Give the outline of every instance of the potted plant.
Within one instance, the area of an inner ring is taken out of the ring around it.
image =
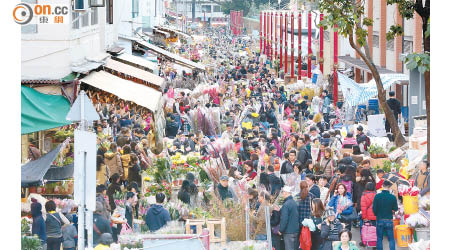
[[[23,235],[21,239],[21,249],[24,250],[37,250],[41,249],[41,242],[39,238],[35,235],[36,236],[29,236]]]

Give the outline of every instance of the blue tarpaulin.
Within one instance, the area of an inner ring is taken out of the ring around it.
[[[343,74],[338,73],[338,78],[341,90],[344,96],[346,102],[351,106],[355,106],[366,103],[369,99],[378,95],[376,84],[374,79],[364,84],[359,84],[354,81]],[[409,81],[409,77],[404,74],[380,74],[381,81],[385,90],[390,88],[392,84],[401,81]]]

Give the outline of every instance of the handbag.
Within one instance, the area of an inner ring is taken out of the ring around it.
[[[301,249],[304,250],[310,250],[312,245],[311,234],[311,233],[308,226],[303,226],[301,232],[299,239]]]
[[[129,234],[133,233],[133,231],[129,224],[127,223],[123,225],[122,224],[122,228],[120,233],[121,235],[124,234]]]
[[[356,211],[356,209],[357,208],[353,207],[352,212],[351,214],[347,215],[340,214],[340,215],[343,220],[348,222],[357,220],[358,219],[358,215]]]

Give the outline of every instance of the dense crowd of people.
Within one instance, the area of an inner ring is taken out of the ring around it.
[[[222,200],[233,199],[235,195],[230,187],[234,182],[245,181],[248,185],[249,205],[254,218],[253,225],[262,222],[265,226],[264,209],[269,206],[272,244],[276,250],[296,250],[302,247],[301,237],[304,226],[310,229],[311,249],[359,249],[352,240],[352,227],[360,227],[367,222],[377,227],[377,249],[382,249],[383,232],[387,232],[391,250],[395,249],[393,234],[393,212],[397,211],[398,197],[395,192],[396,183],[384,178],[389,173],[374,171],[368,158],[358,162],[347,152],[343,153],[341,149],[352,149],[354,154],[365,155],[371,143],[362,126],[358,126],[355,135],[350,131],[346,133],[331,126],[342,119],[339,108],[333,105],[327,89],[322,89],[318,99],[318,107],[312,107],[312,96],[301,96],[299,91],[288,91],[285,86],[276,81],[277,75],[271,68],[267,57],[256,52],[254,48],[258,47],[260,42],[242,37],[232,37],[224,28],[204,29],[205,40],[191,47],[203,50],[202,60],[208,58],[215,63],[215,71],[194,76],[202,78],[207,86],[218,85],[215,89],[196,95],[189,90],[173,88],[169,85],[164,91],[166,127],[165,132],[166,140],[171,140],[173,146],[162,151],[167,156],[179,152],[183,154],[198,152],[205,156],[221,157],[228,172],[220,178],[214,189]],[[97,206],[94,216],[94,245],[104,246],[116,240],[120,233],[133,229],[133,219],[136,219],[141,197],[141,171],[152,167],[155,155],[150,148],[154,126],[151,112],[132,103],[115,98],[107,93],[92,90],[88,92],[102,120],[93,125],[98,136],[97,169]],[[76,224],[76,216],[53,213],[54,205],[49,200],[45,222],[38,213],[39,208],[35,209],[33,232],[46,242],[48,249],[58,249],[64,238],[64,249],[74,249],[75,244],[68,243],[76,236],[76,230],[66,226]],[[162,228],[170,219],[169,213],[164,207],[164,201],[168,199],[162,192],[156,195],[156,201],[146,213],[145,222],[152,232]],[[114,194],[126,190],[126,223],[112,223],[111,215],[115,209]],[[422,196],[429,192],[429,166],[424,161],[414,183],[423,190]],[[190,193],[192,182],[185,180],[178,194],[174,198],[190,204]],[[266,227],[251,226],[256,240],[267,240]],[[231,145],[229,150],[216,151],[212,143],[220,140]],[[171,81],[180,76],[168,71],[161,70],[162,76]],[[240,51],[251,51],[245,56],[241,56]]]

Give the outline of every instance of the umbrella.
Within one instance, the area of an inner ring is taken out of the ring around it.
[[[410,186],[410,184],[407,180],[402,177],[397,173],[388,173],[383,176],[384,181],[385,180],[389,180],[391,183],[396,184],[397,184],[397,186],[401,184],[402,185]]]

